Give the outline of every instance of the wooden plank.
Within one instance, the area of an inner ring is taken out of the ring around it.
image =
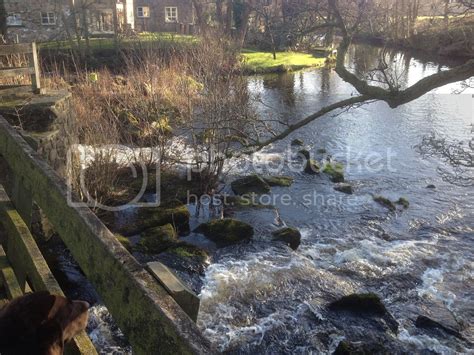
[[[156,279],[161,283],[174,299],[183,309],[187,313],[189,317],[195,321],[197,321],[198,312],[199,312],[200,301],[196,294],[187,287],[181,280],[176,277],[176,275],[163,264],[159,262],[151,262],[147,264],[149,270]]]
[[[26,75],[31,75],[35,73],[34,68],[24,67],[17,67],[13,68],[0,68],[0,78],[17,77],[15,76]]]
[[[5,252],[2,246],[0,244],[0,265],[2,266],[0,269],[0,275],[3,282],[4,288],[7,295],[10,300],[17,297],[22,297],[23,293],[17,280],[13,269],[9,266]]]
[[[0,219],[7,233],[8,259],[21,279],[21,283],[17,282],[19,289],[25,291],[26,283],[26,278],[31,284],[32,288],[36,291],[47,290],[53,294],[65,296],[49,268],[28,228],[10,201],[2,185],[0,185]],[[93,355],[97,353],[93,345],[85,332],[81,332],[78,336],[75,337],[70,345],[68,353],[75,354]],[[11,276],[9,270],[7,276]]]
[[[68,202],[68,190],[66,184],[51,168],[5,120],[0,117],[0,153],[7,162],[13,174],[22,176],[27,189],[31,190],[33,199],[42,210],[60,236],[87,277],[93,284],[117,323],[130,342],[135,354],[177,353],[182,354],[207,354],[216,352],[194,323],[168,293],[128,252],[89,208],[74,206]]]
[[[15,54],[28,54],[32,52],[32,48],[31,44],[27,43],[28,44],[18,44],[4,45],[0,45],[0,56],[10,55]]]
[[[36,44],[34,41],[31,45],[32,49],[32,53],[30,55],[30,64],[33,68],[34,71],[31,75],[31,79],[33,92],[39,94],[41,91],[41,81],[40,68],[37,51]]]

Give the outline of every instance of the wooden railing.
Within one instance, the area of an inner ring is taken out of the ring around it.
[[[25,55],[28,65],[16,67],[4,67],[0,68],[0,80],[4,78],[9,78],[27,75],[31,77],[31,84],[34,93],[41,93],[41,81],[40,68],[36,45],[34,42],[29,44],[22,44],[0,45],[0,57],[4,56],[21,55]]]
[[[196,325],[177,303],[163,285],[159,282],[120,244],[115,237],[93,213],[89,208],[71,206],[67,201],[68,192],[65,183],[51,168],[6,121],[0,115],[0,156],[7,164],[11,179],[14,183],[10,197],[17,211],[25,221],[30,221],[33,201],[39,207],[57,232],[88,279],[92,283],[115,320],[131,344],[135,354],[207,354],[215,352],[208,342],[203,336]]]

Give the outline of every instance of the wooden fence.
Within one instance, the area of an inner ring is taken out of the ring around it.
[[[27,59],[27,64],[24,66],[18,66],[0,67],[0,79],[16,77],[24,75],[30,76],[33,92],[39,94],[41,91],[41,86],[40,69],[36,45],[34,42],[30,44],[22,44],[0,45],[0,57],[19,55],[24,55]]]

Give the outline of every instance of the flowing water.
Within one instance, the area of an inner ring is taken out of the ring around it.
[[[302,234],[302,243],[296,251],[271,240],[270,231],[277,229],[274,210],[249,210],[238,212],[235,216],[253,225],[257,232],[250,243],[217,250],[200,281],[201,306],[198,323],[203,332],[222,352],[255,354],[304,353],[331,353],[342,339],[383,343],[394,353],[473,353],[469,340],[474,342],[474,250],[474,188],[456,186],[442,180],[438,170],[443,165],[438,158],[424,159],[415,148],[425,136],[433,134],[450,139],[467,141],[474,136],[473,101],[471,93],[452,95],[460,84],[453,84],[430,93],[411,103],[393,110],[383,103],[373,103],[333,116],[328,115],[295,132],[287,139],[271,146],[249,158],[228,162],[233,177],[256,172],[293,176],[295,182],[290,188],[273,188],[271,197],[284,223],[298,228]],[[324,106],[354,94],[354,89],[343,81],[329,68],[289,74],[248,77],[249,92],[260,97],[255,109],[263,116],[289,122],[300,119]],[[375,292],[381,296],[389,311],[400,324],[398,335],[386,330],[376,321],[328,311],[327,304],[340,296],[360,292]],[[302,164],[289,142],[295,138],[301,139],[317,159],[325,159],[328,155],[316,152],[324,148],[334,159],[345,164],[345,178],[355,187],[354,195],[347,195],[334,191],[333,184],[326,177],[302,174]],[[88,332],[101,353],[130,353],[130,348],[100,302],[93,307]],[[64,250],[57,253],[56,277],[64,276],[71,285],[66,291],[69,296],[97,302],[99,298]],[[441,69],[438,64],[421,61],[396,52],[390,59],[397,68],[400,83],[410,84]],[[375,65],[378,49],[365,46],[353,46],[347,63],[354,70],[362,72]],[[465,340],[416,328],[413,323],[419,314],[430,316],[447,326],[462,330]],[[411,207],[391,212],[373,201],[373,195],[382,195],[394,200],[403,196],[409,200]],[[193,234],[185,240],[203,244],[204,236]],[[427,184],[435,184],[437,189],[426,189]]]
[[[252,243],[220,249],[204,275],[198,325],[220,350],[238,353],[331,353],[343,338],[355,341],[378,341],[388,344],[392,351],[452,353],[466,353],[474,351],[469,342],[474,340],[474,188],[456,186],[442,180],[438,170],[442,164],[438,158],[424,159],[414,147],[426,136],[433,133],[449,139],[468,141],[474,137],[473,99],[471,94],[452,95],[459,83],[438,89],[398,109],[390,109],[385,103],[374,103],[345,112],[335,117],[328,115],[295,132],[286,140],[275,144],[248,159],[233,162],[233,175],[238,176],[256,171],[291,176],[296,180],[290,188],[272,188],[273,200],[283,222],[302,231],[302,243],[297,251],[271,241],[270,232],[275,229],[273,212],[251,210],[237,213],[237,217],[253,225],[257,232]],[[289,74],[258,76],[249,79],[249,90],[259,96],[258,112],[267,117],[292,122],[354,93],[354,89],[340,79],[333,70],[325,69]],[[398,336],[381,329],[378,325],[345,315],[337,316],[327,310],[328,303],[340,296],[360,292],[374,292],[380,295],[390,312],[400,324]],[[333,183],[321,176],[307,175],[295,168],[300,163],[289,143],[296,138],[302,139],[309,150],[318,158],[317,150],[323,148],[335,159],[345,164],[345,177],[356,189],[352,196],[333,191]],[[399,81],[410,84],[439,70],[439,64],[420,61],[397,53],[390,59],[399,68]],[[419,314],[430,316],[448,326],[463,330],[464,340],[442,334],[434,335],[413,325]],[[377,49],[363,46],[352,48],[349,64],[354,70],[363,71],[375,64]],[[373,201],[372,195],[382,195],[394,200],[404,196],[411,202],[409,209],[390,212]],[[426,188],[429,183],[437,186],[434,190]]]

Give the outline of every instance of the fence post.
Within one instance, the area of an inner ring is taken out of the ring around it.
[[[33,65],[34,73],[31,74],[31,79],[33,92],[37,94],[41,94],[41,87],[40,70],[38,58],[37,48],[35,42],[33,42],[32,45],[32,51],[30,59],[30,66]]]

